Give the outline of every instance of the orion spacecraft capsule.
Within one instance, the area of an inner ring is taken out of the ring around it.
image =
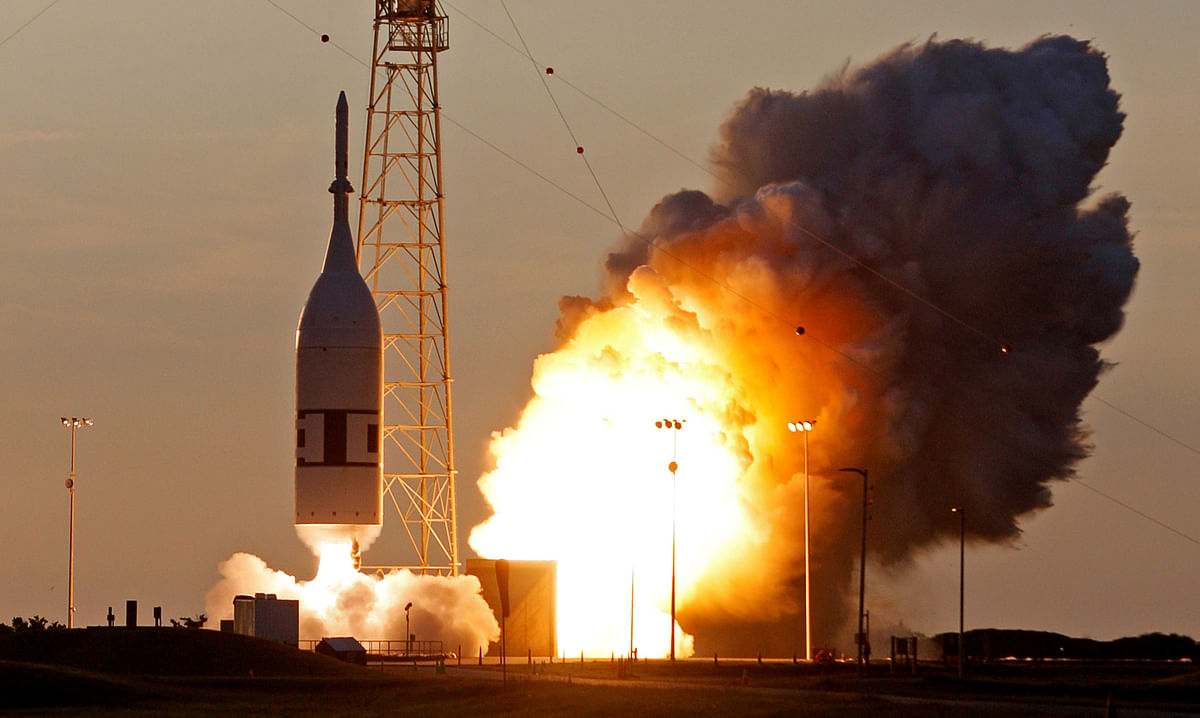
[[[328,189],[334,196],[334,220],[323,268],[306,301],[297,328],[296,410],[295,524],[381,525],[383,516],[381,430],[383,379],[382,338],[381,322],[370,290],[359,272],[348,220],[349,194],[354,191],[347,178],[348,108],[344,92],[339,95],[336,117],[336,178]]]

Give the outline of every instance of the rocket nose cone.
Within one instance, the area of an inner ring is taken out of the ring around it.
[[[297,347],[363,347],[380,349],[382,345],[381,322],[370,290],[357,272],[325,272],[318,277],[303,308],[297,329]]]
[[[340,91],[338,100],[337,105],[337,110],[348,110],[348,104],[345,93],[344,91]]]
[[[345,222],[339,222],[333,227],[324,262],[322,272],[352,272],[358,274],[358,264],[353,240],[348,227]]]

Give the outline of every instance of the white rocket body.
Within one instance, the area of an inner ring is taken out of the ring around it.
[[[348,110],[344,93],[339,98],[337,117],[337,177],[329,189],[334,195],[334,222],[322,272],[313,286],[300,317],[297,333],[296,402],[295,524],[330,524],[381,525],[383,516],[381,430],[383,385],[382,335],[380,319],[371,292],[359,272],[348,220],[348,195],[354,191],[346,177],[347,127]]]

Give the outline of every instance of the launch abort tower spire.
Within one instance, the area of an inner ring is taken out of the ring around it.
[[[437,56],[448,47],[447,19],[434,0],[375,0],[374,41],[357,246],[359,261],[379,310],[384,332],[384,491],[405,529],[416,560],[409,564],[374,568],[409,568],[422,573],[458,574],[459,566],[457,542],[450,375],[446,305],[447,289],[444,265],[443,222]]]

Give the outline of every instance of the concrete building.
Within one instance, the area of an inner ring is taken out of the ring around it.
[[[526,656],[531,651],[533,656],[552,656],[557,654],[556,620],[556,598],[557,564],[553,561],[510,561],[509,594],[509,616],[503,620],[507,638],[507,652],[510,657]],[[479,579],[482,587],[482,595],[495,615],[497,622],[501,623],[501,604],[494,559],[466,559],[466,573]],[[489,644],[488,655],[499,656],[499,642]]]
[[[253,596],[239,595],[234,598],[233,632],[282,642],[298,648],[299,622],[299,600],[280,599],[274,594],[257,593]]]

